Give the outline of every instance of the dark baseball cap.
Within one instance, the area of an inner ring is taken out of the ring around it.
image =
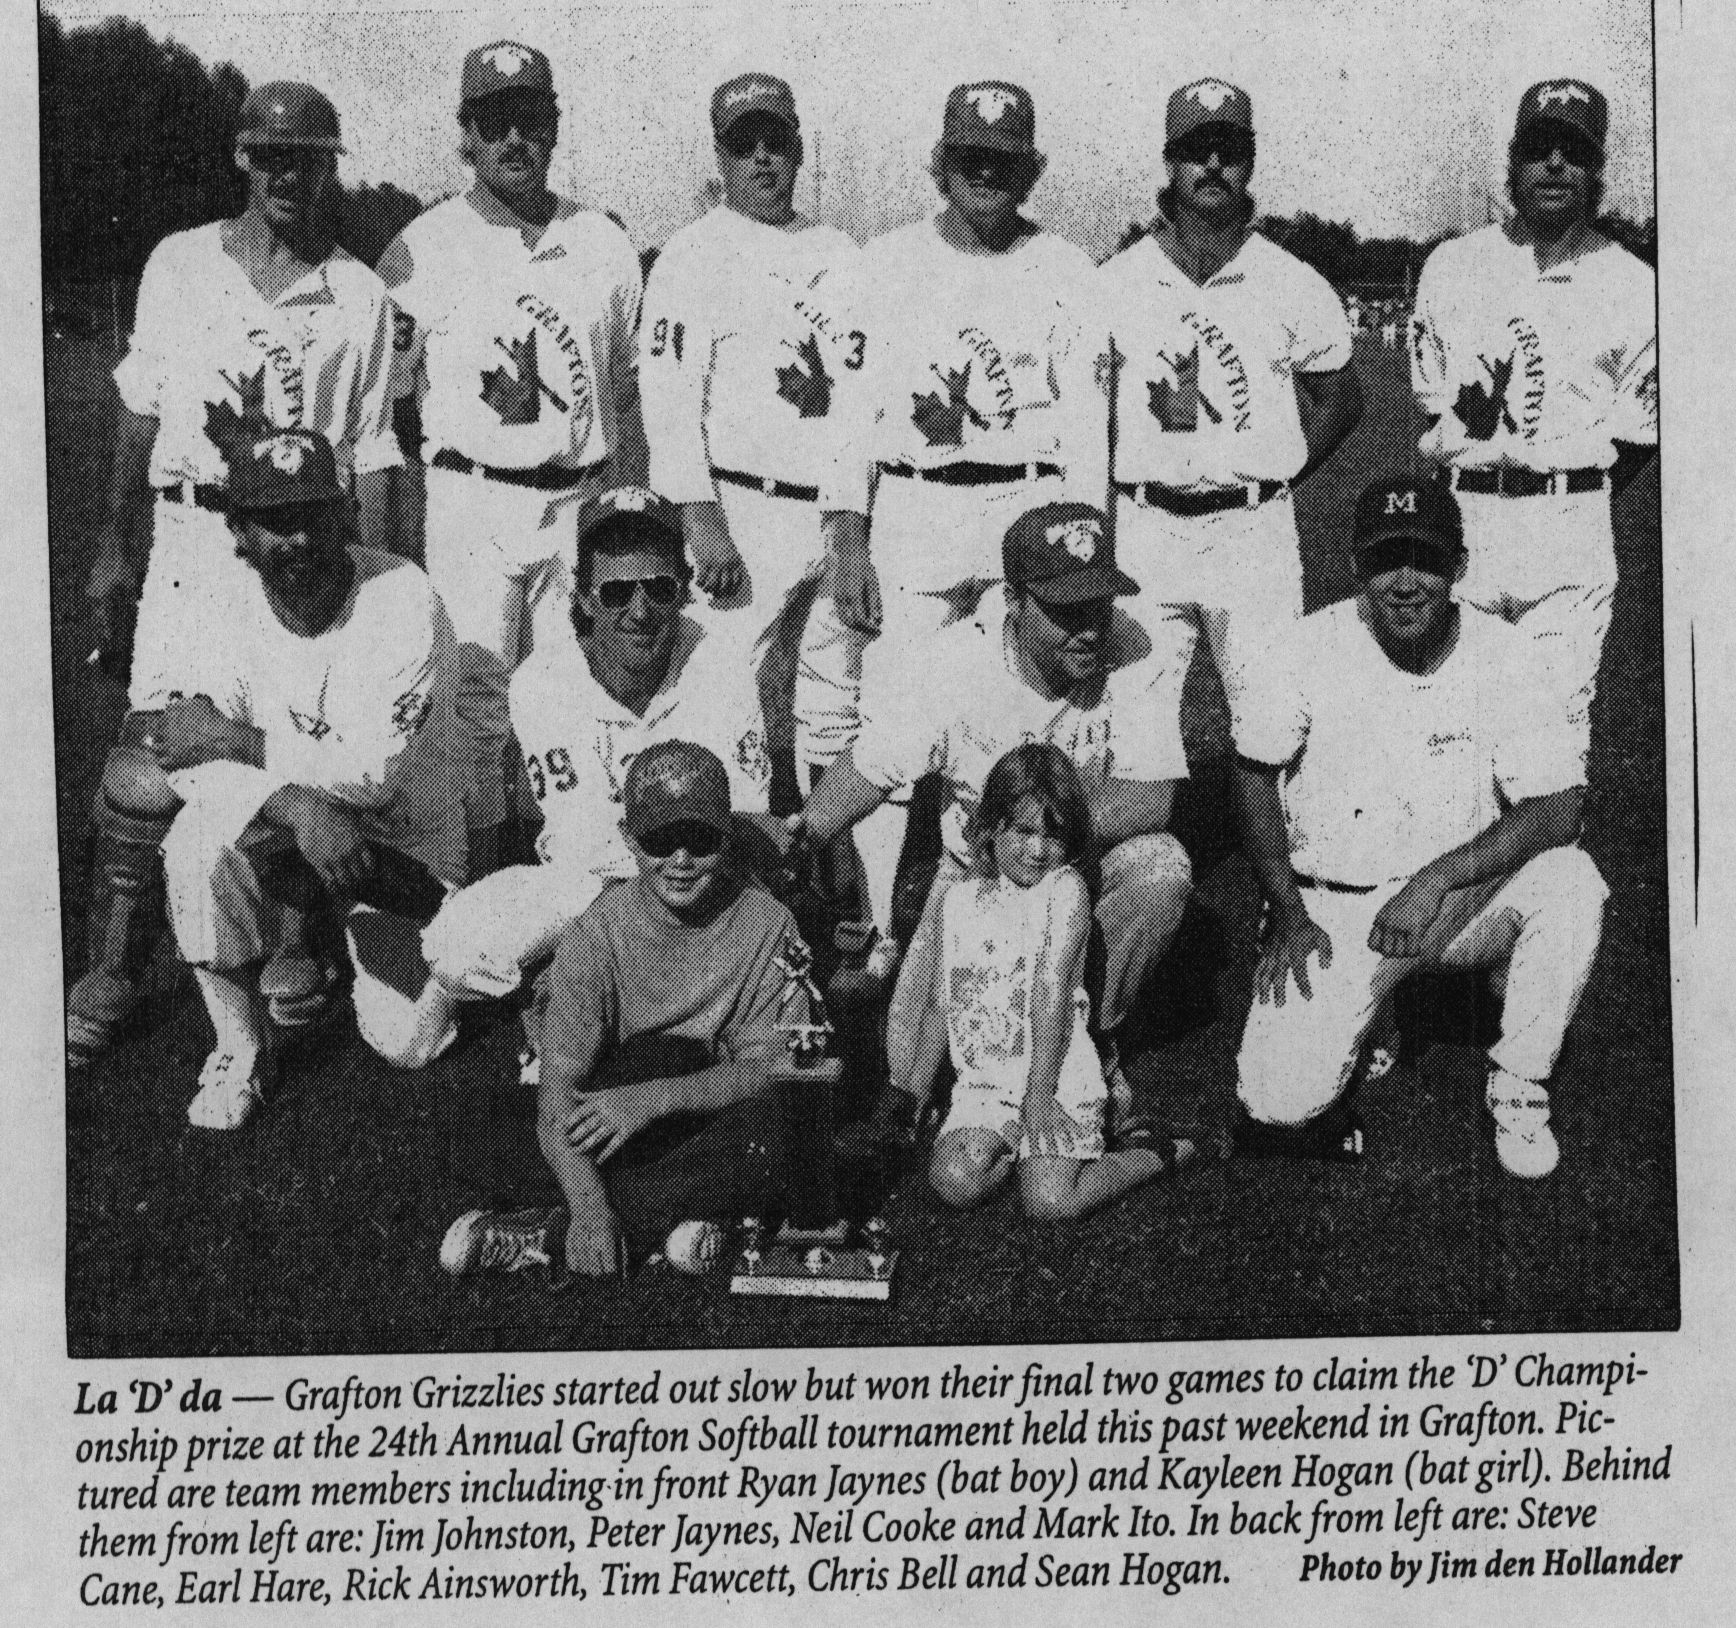
[[[1113,539],[1102,511],[1087,503],[1066,502],[1046,505],[1027,512],[1014,523],[1003,539],[1003,574],[1008,586],[1023,588],[1046,603],[1066,604],[1139,593],[1138,585],[1115,566]]]
[[[1608,126],[1608,104],[1603,94],[1588,83],[1574,79],[1558,79],[1541,82],[1530,87],[1521,98],[1515,126],[1515,138],[1523,135],[1534,125],[1551,122],[1567,126],[1589,140],[1599,152],[1603,152]]]
[[[343,153],[338,115],[331,101],[312,86],[295,82],[273,82],[253,88],[245,98],[238,117],[237,144],[243,147],[301,147]]]
[[[731,79],[718,86],[712,96],[710,114],[714,135],[721,139],[738,120],[753,114],[766,114],[776,119],[793,132],[800,129],[793,93],[789,85],[777,77],[760,73],[748,73]]]
[[[1247,92],[1220,79],[1204,78],[1179,88],[1170,96],[1166,116],[1166,143],[1175,141],[1204,126],[1222,125],[1253,132],[1251,100]]]
[[[705,747],[685,741],[668,741],[650,747],[636,755],[630,763],[623,792],[623,823],[627,833],[635,838],[680,822],[697,822],[727,837],[732,827],[729,779],[722,761]]]
[[[1023,155],[1035,153],[1035,109],[1028,91],[1019,86],[1005,81],[983,81],[956,86],[947,98],[943,118],[942,144],[947,147],[982,148]]]
[[[230,510],[259,510],[314,502],[338,500],[346,495],[338,476],[333,448],[325,437],[309,430],[270,430],[243,440],[227,454],[227,502]]]
[[[674,554],[680,555],[684,546],[680,510],[675,504],[643,487],[627,485],[611,489],[588,501],[580,509],[576,518],[577,538],[581,548],[599,532],[619,526],[650,532]]]
[[[553,95],[554,85],[549,59],[541,51],[512,41],[502,40],[471,50],[465,58],[461,76],[461,102],[468,102],[499,93],[513,91]]]
[[[1430,476],[1403,474],[1377,480],[1363,490],[1355,511],[1352,550],[1359,572],[1371,565],[1384,569],[1411,562],[1425,569],[1443,568],[1437,573],[1450,576],[1464,547],[1461,508],[1446,484]],[[1404,545],[1395,551],[1384,545]]]

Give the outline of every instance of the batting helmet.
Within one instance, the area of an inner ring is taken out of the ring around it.
[[[342,153],[338,115],[331,101],[311,86],[292,82],[272,82],[250,90],[241,108],[237,140],[240,146],[283,147],[304,147]]]

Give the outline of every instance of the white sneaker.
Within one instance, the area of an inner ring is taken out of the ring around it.
[[[723,1252],[725,1231],[716,1221],[690,1220],[678,1224],[667,1237],[664,1254],[671,1267],[688,1275],[705,1275],[714,1267]]]
[[[1495,1122],[1495,1147],[1501,1163],[1510,1174],[1531,1180],[1548,1176],[1559,1163],[1559,1147],[1549,1125],[1548,1089],[1540,1083],[1526,1080],[1494,1066],[1489,1075],[1486,1100]]]
[[[225,1132],[240,1129],[261,1104],[264,1096],[263,1061],[258,1052],[249,1055],[217,1050],[209,1056],[201,1072],[200,1089],[188,1108],[188,1121],[197,1128]]]

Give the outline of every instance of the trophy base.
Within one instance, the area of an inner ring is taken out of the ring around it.
[[[846,1221],[824,1229],[782,1228],[776,1239],[763,1249],[752,1271],[743,1254],[737,1257],[730,1284],[731,1293],[777,1297],[836,1298],[889,1301],[898,1252],[890,1249],[880,1256],[876,1272],[867,1247],[847,1245],[852,1230]]]

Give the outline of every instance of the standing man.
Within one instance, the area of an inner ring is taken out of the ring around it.
[[[105,1048],[136,1005],[151,946],[147,930],[158,852],[174,809],[154,798],[150,759],[138,747],[164,706],[203,687],[199,661],[231,638],[233,601],[249,584],[224,518],[226,468],[207,427],[233,420],[259,432],[303,428],[329,441],[346,489],[353,475],[363,542],[384,547],[388,472],[402,461],[390,422],[392,307],[379,277],[334,243],[336,160],[342,150],[337,112],[325,95],[307,85],[274,81],[250,92],[241,109],[235,160],[248,179],[248,204],[239,217],[171,235],[156,247],[145,267],[130,346],[115,374],[120,399],[109,511],[87,584],[102,642],[110,643],[143,578],[132,660],[129,716],[106,765],[95,814],[97,835],[90,910],[90,966],[68,998],[68,1061],[83,1063]]]
[[[1107,1059],[1113,1059],[1117,1030],[1178,929],[1191,887],[1190,861],[1167,827],[1177,784],[1187,773],[1177,714],[1155,711],[1150,695],[1168,686],[1154,682],[1137,628],[1116,604],[1140,590],[1116,565],[1115,545],[1100,511],[1084,504],[1042,505],[1019,518],[1007,531],[998,573],[1004,580],[980,618],[933,634],[918,678],[889,694],[887,706],[867,717],[855,747],[828,770],[796,823],[810,841],[824,844],[866,817],[925,772],[939,772],[948,793],[941,824],[945,854],[898,983],[891,1020],[924,1010],[939,951],[935,924],[944,890],[969,871],[971,855],[965,832],[989,771],[1005,753],[1028,741],[1051,741],[1075,763],[1090,805],[1092,861],[1101,869],[1094,910],[1105,940],[1105,963],[1090,980],[1095,1032]],[[895,1089],[876,1107],[876,1127],[908,1126],[917,1106]]]
[[[420,215],[384,253],[380,271],[415,325],[427,471],[426,567],[455,619],[461,674],[460,704],[473,749],[465,796],[474,875],[493,869],[507,809],[508,677],[537,643],[567,639],[574,512],[610,484],[643,478],[632,347],[642,291],[638,258],[624,232],[607,217],[554,194],[546,184],[560,120],[549,59],[529,47],[503,40],[469,52],[461,75],[461,155],[475,172],[471,190]]]
[[[1035,112],[1029,92],[1013,83],[985,81],[960,85],[949,94],[931,168],[943,205],[937,214],[872,241],[862,255],[856,328],[867,334],[866,405],[870,411],[843,472],[855,488],[837,499],[841,509],[865,508],[872,492],[872,550],[884,619],[880,636],[863,652],[863,715],[894,709],[925,668],[938,629],[970,613],[999,572],[1001,539],[1015,519],[1036,506],[1066,498],[1101,506],[1106,492],[1107,435],[1103,400],[1093,381],[1094,346],[1083,333],[1079,311],[1094,268],[1082,249],[1041,229],[1021,212],[1046,163],[1035,145]],[[895,802],[864,819],[857,832],[878,939],[863,980],[870,989],[889,981],[897,957],[889,934],[892,893],[908,808]]]
[[[634,759],[657,743],[680,737],[703,745],[726,765],[736,811],[764,814],[770,776],[756,689],[740,648],[684,613],[692,573],[684,558],[681,515],[673,505],[638,487],[605,492],[581,509],[573,607],[589,624],[588,636],[544,644],[512,675],[511,719],[543,817],[538,864],[507,866],[473,882],[448,900],[421,939],[427,966],[414,968],[423,981],[405,990],[376,975],[363,937],[381,924],[356,923],[356,1008],[364,1039],[391,1062],[403,1067],[422,1067],[451,1043],[459,1001],[509,995],[554,949],[562,931],[608,884],[634,876],[634,857],[620,830],[622,790]]]
[[[1363,398],[1351,361],[1352,334],[1339,298],[1323,277],[1255,231],[1249,187],[1256,149],[1248,92],[1216,79],[1204,79],[1176,90],[1168,104],[1164,155],[1168,176],[1158,228],[1105,265],[1097,278],[1114,392],[1116,520],[1120,558],[1145,591],[1134,609],[1176,684],[1182,683],[1202,629],[1225,687],[1233,730],[1239,740],[1245,693],[1276,641],[1302,612],[1302,570],[1292,491],[1334,452],[1360,419]]]
[[[1602,193],[1608,110],[1604,95],[1583,81],[1564,79],[1534,84],[1521,99],[1508,164],[1508,189],[1517,212],[1512,220],[1439,245],[1423,268],[1412,326],[1413,387],[1429,422],[1420,450],[1440,464],[1463,509],[1470,564],[1459,594],[1465,602],[1519,624],[1539,646],[1550,682],[1577,721],[1586,725],[1617,581],[1610,502],[1651,456],[1657,443],[1657,362],[1654,273],[1594,227]]]
[[[451,627],[423,571],[398,557],[349,545],[354,532],[332,448],[323,437],[304,431],[265,432],[234,426],[224,432],[229,530],[249,576],[232,603],[234,621],[202,669],[205,692],[169,703],[149,740],[159,797],[177,809],[163,849],[171,918],[180,952],[193,966],[216,1036],[188,1116],[198,1128],[233,1131],[252,1115],[269,1087],[272,1049],[256,989],[284,890],[269,879],[291,853],[315,892],[347,903],[413,858],[426,895],[457,879],[462,865],[462,835],[446,775]]]
[[[793,690],[793,743],[801,790],[854,739],[862,639],[878,623],[866,553],[866,493],[859,491],[860,513],[829,510],[844,393],[855,388],[866,359],[866,335],[849,327],[841,287],[859,254],[850,237],[798,214],[791,198],[804,151],[793,93],[781,79],[750,72],[717,87],[710,110],[724,201],[665,245],[647,282],[641,376],[652,488],[678,504],[698,587],[711,603],[695,614],[739,635],[760,673],[765,715],[779,747],[788,748],[791,698],[780,641],[797,642]]]
[[[1247,847],[1269,901],[1267,932],[1237,1066],[1240,1097],[1261,1141],[1324,1145],[1328,1112],[1349,1084],[1360,1047],[1388,995],[1409,972],[1427,965],[1504,967],[1502,1038],[1491,1048],[1487,1095],[1501,1164],[1517,1177],[1546,1177],[1558,1161],[1547,1086],[1598,949],[1606,887],[1593,862],[1575,843],[1584,794],[1581,731],[1560,708],[1539,700],[1539,651],[1520,631],[1450,596],[1467,563],[1457,502],[1436,482],[1404,477],[1371,484],[1357,504],[1353,549],[1360,594],[1304,619],[1291,633],[1283,690],[1261,686],[1262,716],[1248,722],[1238,774]]]

